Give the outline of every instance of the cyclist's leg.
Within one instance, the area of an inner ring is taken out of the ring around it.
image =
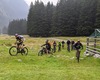
[[[20,49],[24,49],[23,42],[20,42]]]
[[[47,49],[45,48],[41,49],[43,50],[43,53],[47,54]]]
[[[25,53],[25,48],[24,50],[25,46],[24,48],[23,44],[20,45],[21,53]]]
[[[54,51],[56,52],[56,45]]]
[[[68,50],[70,53],[70,45],[68,45]]]
[[[60,47],[60,52],[61,50],[61,45]]]
[[[53,51],[55,54],[55,46],[53,46]]]
[[[55,53],[56,51],[56,45],[55,47]]]
[[[78,51],[77,54],[77,58],[79,64],[80,53],[80,50],[76,50]]]
[[[64,44],[62,44],[62,48],[64,49]]]
[[[20,49],[21,49],[22,43],[18,42],[17,44],[17,48]]]
[[[48,48],[48,53],[51,54],[52,53],[52,49],[50,48]]]
[[[80,53],[81,51],[79,49],[79,59],[80,57]]]
[[[73,45],[71,45],[71,50],[73,50]]]
[[[47,55],[50,51],[50,48],[48,47],[45,48],[46,53]]]
[[[78,53],[76,49],[76,59],[77,57],[77,53]]]
[[[59,45],[58,47],[58,53],[59,51]]]
[[[19,48],[20,44],[18,42],[16,46],[18,53],[20,50],[20,46]]]

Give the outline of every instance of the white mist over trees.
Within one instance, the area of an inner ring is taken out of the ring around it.
[[[29,8],[27,4],[24,0],[0,0],[0,28],[8,25],[9,21],[14,20],[12,19],[16,19],[27,18],[28,10]]]

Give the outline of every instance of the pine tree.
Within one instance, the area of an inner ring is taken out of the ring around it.
[[[95,28],[99,28],[100,30],[100,0],[97,0],[97,6],[96,13],[96,17]]]
[[[46,21],[47,27],[46,25],[47,28],[46,33],[47,35],[45,36],[51,36],[51,33],[50,33],[53,23],[53,15],[54,9],[54,5],[49,2],[48,1],[46,8]]]
[[[8,29],[8,33],[9,35],[13,35],[17,33],[22,35],[23,34],[27,34],[27,21],[25,19],[21,19],[19,20],[14,20],[9,23]]]
[[[31,1],[29,12],[28,17],[27,21],[28,19],[27,24],[27,31],[28,35],[30,35],[31,37],[32,33],[33,28],[32,28],[34,24],[33,23],[33,19],[34,19],[33,15],[34,11],[34,6],[32,2]]]
[[[95,22],[96,8],[96,0],[81,0],[80,6],[81,6],[79,19],[78,22],[79,20],[77,30],[77,35],[83,36],[82,35],[86,36],[90,35],[93,31],[93,29]]]

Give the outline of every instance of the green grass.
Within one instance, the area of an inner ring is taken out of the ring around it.
[[[84,44],[84,49],[82,50],[81,55],[80,63],[77,63],[75,56],[75,51],[71,51],[70,53],[65,49],[60,52],[53,53],[55,54],[53,55],[49,55],[37,56],[37,54],[39,50],[41,45],[45,42],[46,38],[34,38],[26,37],[26,39],[25,43],[29,50],[29,54],[27,56],[23,56],[20,54],[19,54],[16,56],[10,56],[8,52],[8,51],[12,44],[13,46],[15,41],[15,40],[13,36],[0,36],[0,80],[100,80],[100,59],[92,58],[94,57],[85,57],[83,53],[84,53],[85,49],[85,45]],[[74,39],[76,39],[75,36]]]

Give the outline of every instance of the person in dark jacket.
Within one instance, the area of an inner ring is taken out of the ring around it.
[[[64,49],[65,42],[63,40],[62,43],[62,49]]]
[[[58,45],[58,52],[61,51],[61,42],[59,42]]]
[[[54,54],[56,51],[56,45],[57,47],[56,41],[53,42],[53,46]]]
[[[72,39],[71,44],[71,50],[74,50],[74,45],[75,43]]]
[[[82,43],[78,40],[75,44],[74,46],[76,50],[83,49],[83,47]]]
[[[70,44],[71,44],[70,40],[67,40],[66,44],[67,42],[67,49],[70,53]]]
[[[76,57],[78,60],[79,63],[80,52],[81,54],[81,49],[83,49],[83,46],[81,42],[79,41],[77,41],[74,46],[76,50]]]
[[[46,51],[48,54],[51,50],[51,43],[50,45],[49,40],[46,40],[46,43],[42,45],[42,47],[45,46],[46,47]]]

